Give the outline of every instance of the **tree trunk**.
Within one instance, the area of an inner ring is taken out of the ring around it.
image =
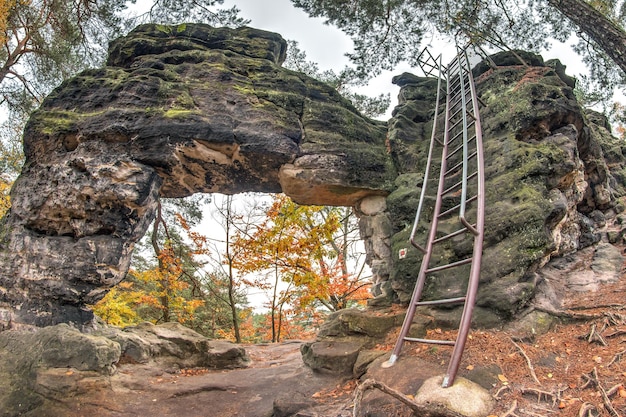
[[[277,305],[278,289],[279,278],[277,266],[275,264],[275,279],[271,304],[271,320],[272,342],[274,343],[278,341],[277,339],[276,318]]]
[[[164,224],[162,216],[161,204],[159,200],[157,203],[157,210],[153,225],[153,228],[151,238],[151,244],[158,260],[158,266],[159,270],[165,273],[166,268],[163,262],[161,255],[162,252],[158,242],[158,232],[159,224],[163,223]],[[162,313],[162,318],[163,322],[169,322],[171,318],[170,316],[169,301],[169,293],[170,295],[169,282],[165,278],[161,283],[163,290],[163,295],[159,298],[161,303]]]
[[[231,223],[233,219],[232,206],[232,196],[228,196],[226,202],[226,223],[225,227],[226,235],[226,256],[228,264],[228,293],[229,303],[233,325],[234,334],[236,343],[241,343],[241,338],[239,320],[235,297],[235,287],[233,265],[233,256],[231,256],[230,248],[231,244],[230,239],[230,235]]]
[[[229,272],[228,293],[229,303],[231,312],[231,316],[233,321],[233,327],[235,339],[236,343],[241,343],[241,337],[240,330],[238,313],[236,305],[234,283],[234,278],[232,265],[232,261],[229,257]]]
[[[586,2],[582,0],[547,0],[550,5],[558,10],[575,24],[583,32],[587,35],[619,66],[624,74],[626,74],[626,32],[619,26],[613,22]]]

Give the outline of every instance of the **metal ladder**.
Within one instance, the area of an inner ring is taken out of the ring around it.
[[[419,202],[410,238],[411,244],[424,254],[411,300],[401,330],[390,359],[382,365],[387,368],[395,363],[405,341],[454,346],[452,356],[442,384],[444,388],[453,385],[457,373],[469,330],[479,281],[483,242],[484,218],[484,167],[482,138],[479,115],[479,103],[465,47],[458,49],[456,56],[446,68],[441,63],[441,55],[436,60],[425,48],[419,56],[420,64],[425,76],[438,76],[438,90],[428,158]],[[436,340],[407,337],[418,306],[436,306],[465,303],[456,340]],[[424,285],[428,276],[440,273],[453,273],[457,275],[468,274],[466,265],[470,265],[466,296],[435,300],[421,301]],[[421,220],[431,169],[438,163],[440,172],[431,223],[426,243],[423,247],[414,240]],[[432,266],[432,256],[437,247],[451,240],[473,239],[472,252],[470,256],[448,264]],[[440,230],[439,224],[445,221],[458,223],[454,232]],[[445,121],[443,131],[438,126],[438,120],[443,112]],[[436,160],[434,156],[436,147],[441,149],[441,160]],[[441,83],[445,81],[445,92]]]

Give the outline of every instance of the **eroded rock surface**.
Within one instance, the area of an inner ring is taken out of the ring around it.
[[[156,369],[175,371],[185,368],[233,369],[246,367],[250,360],[242,347],[223,341],[212,341],[177,323],[169,323],[156,326],[149,323],[124,330],[105,328],[91,334],[82,333],[66,324],[61,324],[31,331],[8,330],[0,333],[0,416],[35,415],[59,416],[68,415],[76,410],[53,410],[49,408],[72,401],[73,397],[87,396],[95,392],[111,390],[120,376],[117,371],[121,363],[144,364]]]

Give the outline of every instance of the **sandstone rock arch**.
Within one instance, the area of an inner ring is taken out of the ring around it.
[[[5,226],[5,247],[0,297],[5,308],[0,320],[44,325],[67,321],[83,323],[91,316],[82,306],[99,300],[109,287],[122,279],[128,267],[133,244],[143,235],[154,214],[157,197],[183,197],[198,192],[284,192],[302,203],[353,205],[366,196],[385,196],[396,174],[385,152],[385,124],[365,119],[329,86],[280,67],[286,53],[286,43],[279,35],[252,29],[216,29],[203,25],[158,26],[145,24],[111,45],[106,68],[86,71],[57,87],[29,122],[24,134],[26,165],[12,192],[13,208]]]
[[[158,197],[182,197],[197,192],[284,192],[302,204],[355,205],[362,216],[360,223],[374,277],[374,305],[409,300],[413,271],[420,258],[413,250],[401,261],[393,256],[405,243],[421,180],[435,86],[434,81],[405,74],[394,81],[402,87],[398,106],[389,124],[365,119],[329,86],[280,67],[287,45],[279,35],[250,28],[230,29],[191,24],[176,26],[144,25],[112,43],[105,68],[86,71],[60,85],[31,117],[24,134],[26,164],[12,191],[13,208],[4,220],[0,269],[0,324],[5,327],[23,324],[43,326],[60,322],[89,323],[92,314],[83,307],[98,300],[126,274],[134,243],[143,235],[153,216]],[[493,59],[503,67],[480,73],[479,92],[487,106],[484,111],[488,172],[488,228],[483,289],[478,302],[488,324],[513,315],[533,297],[536,283],[533,273],[553,256],[574,251],[598,239],[588,213],[614,210],[616,196],[623,192],[615,178],[624,179],[622,151],[602,125],[591,123],[575,100],[570,80],[556,63],[547,66],[540,57],[531,56],[531,66],[511,65],[505,55]],[[452,277],[441,276],[433,292],[462,290]],[[462,249],[451,247],[448,256],[457,256]],[[609,155],[613,173],[609,169],[604,156]]]

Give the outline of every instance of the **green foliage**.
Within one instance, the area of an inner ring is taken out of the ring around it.
[[[452,44],[465,45],[467,40],[485,48],[493,47],[506,49],[513,48],[537,51],[548,47],[553,40],[564,42],[574,35],[578,35],[580,42],[574,49],[583,59],[590,71],[590,78],[586,82],[590,90],[596,93],[624,83],[624,64],[608,57],[619,41],[615,41],[609,46],[599,43],[600,36],[612,24],[625,40],[624,28],[626,8],[623,3],[611,0],[572,1],[580,5],[588,4],[601,13],[602,25],[594,24],[584,27],[585,15],[577,16],[576,26],[560,13],[571,7],[562,5],[559,1],[535,1],[521,2],[509,0],[494,2],[478,2],[474,0],[464,0],[453,2],[434,0],[415,1],[393,0],[382,2],[367,0],[292,0],[293,4],[315,17],[323,17],[352,37],[355,47],[354,53],[350,54],[362,78],[374,76],[384,69],[392,69],[402,60],[416,67],[420,51],[434,38],[441,38]],[[626,55],[626,50],[620,54]]]
[[[238,27],[246,25],[249,21],[238,16],[239,10],[235,5],[229,9],[217,9],[215,7],[223,4],[225,0],[206,0],[202,1],[174,0],[154,0],[149,10],[129,22],[134,26],[140,23],[160,23],[165,25],[178,24],[189,22],[201,22],[216,26],[221,26]]]

